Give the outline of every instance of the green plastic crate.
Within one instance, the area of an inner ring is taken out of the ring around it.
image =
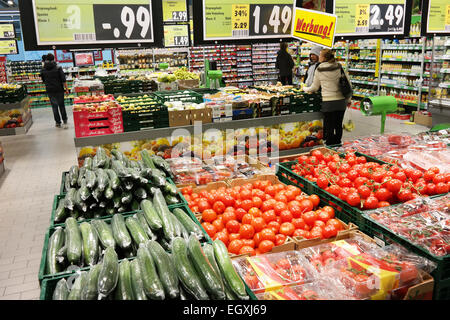
[[[435,283],[435,286],[433,295],[433,299],[436,300],[450,300],[450,279],[446,279],[448,280],[442,280],[438,282]]]
[[[66,171],[62,173],[61,183],[60,190],[60,195],[65,195],[66,192],[65,187],[66,175],[70,174],[68,173],[70,172]]]
[[[197,103],[202,103],[203,101],[203,95],[198,93],[191,90],[179,90],[177,91],[159,92],[155,92],[154,95],[160,103],[164,104],[165,102],[176,101],[190,102]]]

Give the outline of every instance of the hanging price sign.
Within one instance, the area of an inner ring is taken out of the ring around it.
[[[357,31],[368,32],[369,28],[369,26],[368,28],[370,15],[369,13],[370,11],[370,6],[367,4],[358,4],[356,7],[355,22],[356,20],[356,29]]]
[[[166,22],[187,22],[188,18],[186,0],[163,0],[162,4],[163,6],[163,21]]]
[[[188,47],[189,45],[189,30],[188,25],[165,25],[164,28],[164,39],[165,47]]]
[[[249,13],[249,5],[239,5],[233,4],[232,7],[232,29],[235,30],[239,30],[243,29],[244,30],[248,30],[249,28],[249,20],[250,22]]]
[[[427,34],[450,34],[450,4],[448,0],[428,0],[428,1],[423,2],[429,6],[423,10],[428,10],[426,25],[426,30]]]

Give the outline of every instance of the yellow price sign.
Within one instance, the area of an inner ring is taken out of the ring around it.
[[[355,20],[356,28],[367,28],[367,31],[369,26],[368,24],[370,15],[370,11],[369,4],[357,4],[356,7]],[[362,30],[360,29],[355,29],[358,30]]]
[[[249,25],[250,15],[249,16],[250,9],[250,5],[237,4],[233,4],[232,7],[232,29],[235,30],[245,29],[249,29]]]
[[[450,10],[450,5],[447,5],[446,8],[445,23],[446,26],[449,26],[449,27],[445,27],[449,29],[450,29]]]

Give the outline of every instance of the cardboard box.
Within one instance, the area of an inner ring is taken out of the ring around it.
[[[178,86],[177,82],[168,83],[158,82],[158,91],[171,91],[178,90]]]
[[[414,116],[414,122],[417,124],[425,126],[431,128],[432,126],[432,117],[427,115],[420,112],[416,112]]]
[[[198,109],[190,110],[191,112],[191,124],[194,124],[195,121],[200,121],[203,123],[211,123],[212,121],[212,112],[211,108],[205,108],[203,109]]]
[[[178,88],[180,90],[191,89],[195,88],[199,88],[199,80],[193,79],[189,80],[177,80]]]
[[[179,111],[170,111],[168,112],[169,116],[169,126],[172,127],[182,126],[186,126],[191,124],[191,111],[189,110],[181,110]]]

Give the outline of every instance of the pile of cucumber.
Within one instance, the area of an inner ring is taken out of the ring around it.
[[[172,176],[169,164],[159,156],[150,156],[146,150],[141,151],[141,161],[130,160],[122,153],[117,150],[113,149],[109,158],[105,149],[98,147],[96,154],[93,158],[87,157],[82,167],[72,166],[65,180],[65,196],[57,206],[54,218],[54,223],[63,223],[66,218],[72,217],[78,220],[90,219],[120,213],[135,211],[139,209],[139,204],[142,200],[154,195],[157,190],[161,190],[168,205],[181,203],[176,186],[168,182],[166,178]]]
[[[107,248],[101,262],[91,267],[89,271],[83,271],[73,276],[69,279],[63,278],[58,281],[52,295],[52,300],[95,300],[99,299],[112,300],[159,300],[170,299],[193,300],[238,300],[245,300],[249,299],[242,280],[233,267],[225,245],[219,240],[214,241],[213,244],[204,244],[203,248],[195,236],[191,235],[187,240],[181,237],[174,237],[172,250],[169,254],[159,243],[153,240],[148,240],[140,244],[136,259],[126,259],[119,261],[117,254],[111,246]]]
[[[50,275],[73,269],[75,267],[82,267],[93,266],[102,258],[104,250],[111,248],[115,251],[119,258],[137,257],[139,245],[150,240],[156,241],[165,249],[169,251],[173,248],[173,240],[177,237],[181,237],[187,240],[191,235],[200,240],[204,240],[205,236],[201,227],[193,221],[191,217],[181,208],[175,208],[170,211],[159,188],[153,198],[153,202],[147,199],[142,200],[140,205],[143,209],[135,214],[124,216],[118,213],[113,215],[111,219],[94,219],[89,222],[84,221],[79,224],[74,217],[67,218],[65,222],[65,228],[58,226],[49,239],[46,260],[47,267],[45,272]]]

